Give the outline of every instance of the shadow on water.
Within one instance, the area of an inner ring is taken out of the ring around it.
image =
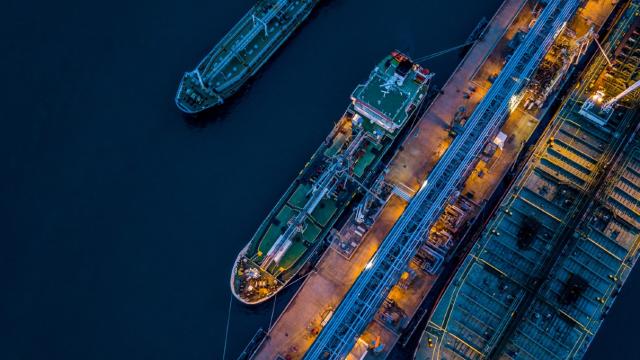
[[[225,120],[235,107],[237,104],[239,98],[248,90],[248,86],[244,86],[239,91],[231,97],[224,103],[218,106],[216,106],[195,114],[190,114],[182,112],[178,109],[175,109],[180,112],[186,124],[191,128],[205,129],[210,123],[219,122]]]

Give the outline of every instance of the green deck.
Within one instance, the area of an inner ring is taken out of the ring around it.
[[[326,226],[337,210],[337,205],[335,201],[331,199],[324,198],[317,207],[312,214],[312,218],[318,222],[322,226]]]
[[[289,249],[282,258],[280,262],[280,267],[286,270],[290,269],[298,260],[300,258],[304,255],[307,250],[307,248],[303,243],[299,242],[294,242]]]
[[[307,195],[310,190],[312,186],[311,184],[300,184],[296,189],[289,199],[288,203],[293,206],[297,208],[302,208],[307,201]]]
[[[379,64],[376,71],[366,84],[358,86],[352,95],[353,98],[374,108],[380,113],[392,120],[397,125],[403,125],[407,118],[407,115],[405,111],[410,104],[415,101],[415,97],[419,94],[423,85],[414,80],[416,72],[410,71],[401,86],[388,86],[394,77],[398,64],[398,60],[392,59],[388,64],[385,60]]]
[[[369,133],[382,132],[384,133],[384,129],[376,124],[371,122],[367,119],[364,120],[362,124],[363,128]],[[386,133],[387,136],[392,137],[396,134],[392,134]]]
[[[319,236],[323,229],[310,222],[307,222],[307,227],[302,234],[302,241],[294,241],[289,248],[280,261],[278,267],[287,270],[291,268],[306,252],[309,248],[304,244],[307,243],[314,245],[318,242]]]
[[[372,79],[368,85],[360,88],[354,95],[364,102],[377,108],[388,117],[394,120],[398,124],[400,120],[404,120],[405,116],[402,116],[401,111],[404,110],[404,104],[408,102],[410,96],[396,89],[391,90],[387,93],[381,93],[380,89],[385,85],[386,81],[379,76],[377,76]]]
[[[375,152],[377,149],[376,144],[370,143],[367,148],[365,153],[359,158],[354,168],[354,173],[359,177],[363,177],[366,171],[372,163],[376,160],[377,156]]]
[[[262,254],[257,257],[261,258],[265,255],[277,240],[279,236],[283,233],[282,228],[286,226],[287,223],[295,214],[294,210],[288,206],[284,206],[275,218],[278,222],[278,224],[272,223],[263,237],[258,248],[258,252]]]
[[[302,236],[303,241],[310,244],[314,244],[318,240],[318,236],[322,230],[322,228],[307,220],[306,224],[307,226],[305,230],[303,231]]]
[[[205,58],[198,67],[207,85],[217,91],[225,91],[217,87],[236,76],[243,76],[242,73],[260,65],[269,54],[271,49],[278,46],[280,42],[290,34],[290,30],[282,30],[288,25],[282,16],[275,16],[269,19],[266,25],[269,31],[265,32],[263,26],[255,22],[253,16],[260,18],[264,16],[277,4],[277,0],[267,0],[258,3],[242,18],[230,32]],[[315,1],[304,0],[306,1],[290,1],[282,7],[281,12],[289,17],[289,23],[297,24],[305,18],[315,4]],[[242,44],[241,48],[235,49]],[[227,59],[223,64],[220,62]]]

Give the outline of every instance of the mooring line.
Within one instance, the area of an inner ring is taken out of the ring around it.
[[[228,311],[226,327],[224,344],[223,353],[222,359],[224,360],[226,357],[227,344],[230,321],[231,313],[231,308],[233,300],[233,295],[230,296]]]

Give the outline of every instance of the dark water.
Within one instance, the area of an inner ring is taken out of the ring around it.
[[[222,359],[229,298],[229,271],[236,254],[344,110],[351,90],[386,52],[396,47],[418,57],[463,42],[479,19],[494,12],[500,1],[332,0],[319,10],[260,73],[256,81],[221,114],[196,125],[185,121],[173,104],[174,91],[182,72],[193,67],[213,44],[244,14],[254,0],[152,1],[98,3],[83,1],[4,1],[0,13],[0,67],[2,71],[0,153],[3,159],[0,177],[0,359]],[[594,346],[591,358],[632,358],[634,334],[640,315],[635,306],[640,298],[640,278],[633,277]],[[258,328],[268,326],[272,303],[254,309],[232,304],[227,357],[234,359]],[[442,84],[457,62],[455,54],[429,62]],[[291,292],[279,296],[276,309],[283,307]]]

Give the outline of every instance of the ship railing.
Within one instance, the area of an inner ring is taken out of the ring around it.
[[[236,83],[254,66],[255,62],[259,61],[263,56],[267,52],[272,50],[271,45],[279,36],[279,35],[272,38],[262,46],[252,62],[248,64],[241,69],[233,76],[228,78],[225,77],[225,81],[215,86],[217,91],[221,91],[220,92]],[[206,78],[209,79],[216,76],[220,71],[215,71],[210,73]],[[282,32],[282,29],[278,29],[278,34]],[[223,67],[226,63],[222,65]]]
[[[239,81],[247,72],[256,67],[255,64],[263,59],[264,54],[273,51],[274,43],[283,38],[282,34],[286,29],[283,27],[279,27],[267,40],[260,49],[256,55],[252,57],[251,61],[244,66],[242,70],[238,71],[235,75],[227,79],[219,85],[216,86],[219,92]],[[229,58],[224,61],[226,62],[220,62],[212,72],[208,72],[207,79],[214,77],[226,66],[233,56],[237,55],[238,51],[234,52],[233,51],[228,54]],[[305,9],[305,7],[301,7],[294,13],[293,18],[298,18]],[[263,30],[259,29],[260,25],[256,34]],[[254,39],[252,38],[247,40],[247,43]],[[240,46],[239,49],[245,48],[245,46]]]
[[[437,219],[451,196],[481,151],[487,139],[496,132],[508,113],[510,100],[523,86],[548,49],[560,29],[579,4],[579,0],[554,0],[548,4],[529,33],[505,66],[485,97],[467,122],[465,129],[453,142],[429,176],[427,183],[417,194],[347,294],[329,322],[323,329],[305,356],[306,359],[328,358],[337,359],[344,357],[351,348],[359,335],[369,323],[406,266],[416,252],[432,225]]]
[[[207,54],[198,64],[195,69],[200,69],[204,72],[208,71],[210,66],[214,63],[216,58],[223,49],[227,45],[231,42],[234,37],[236,37],[245,26],[247,22],[251,19],[252,15],[256,10],[258,5],[254,5],[232,28],[229,32],[226,33],[223,37]]]
[[[216,57],[211,57],[209,62],[206,63],[203,71],[208,79],[218,73],[230,62],[232,58],[238,55],[239,51],[245,49],[250,42],[253,41],[258,34],[263,31],[264,27],[262,24],[267,24],[290,2],[287,0],[278,0],[276,4],[262,17],[255,17],[255,18],[260,20],[258,24],[254,21],[254,16],[248,17],[244,20],[245,25],[249,20],[253,21],[251,30],[241,38],[241,39],[231,46],[230,50],[225,54],[223,58],[216,61]],[[276,37],[272,37],[266,44],[270,44]],[[211,69],[211,65],[213,62],[213,69]]]

